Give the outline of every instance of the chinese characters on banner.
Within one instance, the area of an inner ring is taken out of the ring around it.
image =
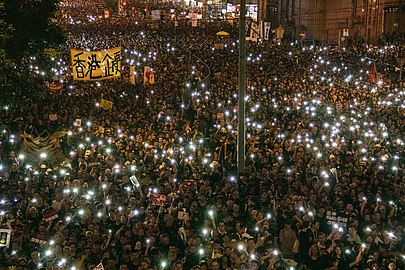
[[[73,80],[98,80],[113,79],[120,78],[121,74],[121,47],[117,47],[111,49],[99,51],[88,51],[73,49],[70,50],[72,64]]]
[[[332,225],[337,224],[337,225],[345,228],[347,226],[348,218],[348,217],[335,211],[328,211],[327,210],[326,215],[327,224]]]

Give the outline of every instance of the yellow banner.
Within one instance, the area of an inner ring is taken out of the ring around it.
[[[41,162],[40,161],[40,155],[45,152],[47,161],[51,162],[53,166],[57,166],[66,161],[67,159],[63,152],[59,143],[61,138],[67,133],[61,131],[50,133],[46,130],[38,130],[34,127],[30,126],[30,127],[25,128],[23,135],[24,141],[21,151],[25,156],[25,161],[34,162],[30,164]]]
[[[100,107],[106,110],[108,110],[112,109],[113,105],[113,102],[103,99],[101,99],[100,106]]]
[[[98,80],[113,79],[120,78],[121,74],[121,47],[117,47],[111,49],[99,51],[88,51],[73,49],[70,50],[72,66],[73,78],[75,80]]]

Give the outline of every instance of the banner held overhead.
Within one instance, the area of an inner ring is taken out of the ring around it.
[[[121,50],[120,46],[115,48],[98,51],[89,51],[73,49],[70,50],[72,66],[73,78],[75,80],[96,80],[115,79],[120,78],[121,74]]]

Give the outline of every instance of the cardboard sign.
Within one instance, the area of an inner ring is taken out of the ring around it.
[[[58,218],[58,214],[56,210],[52,208],[49,209],[43,212],[43,219],[48,222],[54,220]]]
[[[113,102],[108,100],[102,99],[101,98],[100,107],[106,110],[111,110],[113,107]]]
[[[214,46],[215,49],[224,49],[224,44],[222,43],[215,43]]]
[[[64,85],[60,82],[53,82],[49,83],[49,89],[52,94],[56,94],[57,95],[61,94],[63,86]]]
[[[189,213],[188,213],[184,211],[179,211],[178,214],[178,218],[179,220],[183,220],[185,221],[190,220]]]
[[[335,211],[328,211],[327,210],[326,215],[327,224],[332,225],[336,224],[341,227],[346,227],[348,220],[348,218],[343,216]]]
[[[31,242],[39,244],[39,245],[43,245],[47,243],[45,240],[45,234],[41,233],[38,233],[36,236],[32,237],[31,238]]]
[[[161,11],[159,10],[151,10],[151,16],[150,16],[152,20],[160,20],[161,18]]]
[[[5,247],[9,248],[11,236],[11,230],[7,229],[0,229],[0,247]]]
[[[104,267],[102,262],[98,264],[93,270],[104,270]]]
[[[49,120],[52,121],[56,121],[58,118],[57,114],[50,114],[49,116]]]

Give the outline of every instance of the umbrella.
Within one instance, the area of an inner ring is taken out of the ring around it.
[[[224,31],[220,31],[215,34],[218,36],[229,36],[229,33],[228,33]]]

